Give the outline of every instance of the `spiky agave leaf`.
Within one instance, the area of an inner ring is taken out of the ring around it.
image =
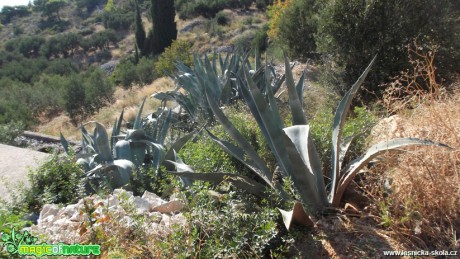
[[[301,87],[295,85],[293,77],[292,70],[290,69],[290,65],[289,60],[285,53],[284,55],[285,67],[286,81],[289,97],[289,101],[292,115],[293,125],[307,125],[306,117],[303,110],[302,103],[302,93],[299,94],[298,89],[303,90],[303,76],[301,79],[302,81],[299,81]]]
[[[302,205],[298,202],[296,202],[291,211],[286,211],[278,208],[282,216],[283,220],[284,223],[287,230],[290,230],[291,226],[294,224],[311,227],[315,225],[314,224],[310,217],[306,213]]]
[[[306,210],[313,215],[322,210],[327,204],[326,192],[321,167],[321,163],[317,153],[313,142],[310,137],[309,129],[310,129],[308,125],[298,125],[283,129],[283,140],[286,147],[286,151],[291,163],[291,170],[289,174],[297,191],[303,203],[307,205]]]
[[[339,165],[340,159],[340,154],[341,140],[343,131],[343,127],[353,98],[356,94],[359,88],[362,84],[367,76],[377,57],[376,55],[368,66],[351,88],[345,95],[340,102],[335,113],[333,126],[332,139],[332,176],[331,190],[329,196],[329,201],[331,204],[334,197],[337,186],[338,179],[340,178],[340,169]]]
[[[354,160],[343,169],[341,176],[339,179],[338,185],[334,198],[331,202],[333,206],[338,206],[341,200],[343,194],[349,184],[354,178],[359,171],[365,166],[374,158],[379,155],[386,152],[400,148],[410,146],[434,146],[446,148],[453,149],[448,146],[444,144],[435,142],[429,140],[425,140],[414,138],[399,138],[382,142],[377,144],[373,146],[362,156]]]
[[[198,173],[194,172],[192,168],[187,165],[180,163],[168,160],[167,162],[172,164],[177,167],[176,171],[168,171],[173,174],[195,180],[206,181],[218,184],[224,181],[226,181],[232,184],[236,187],[244,190],[250,193],[261,197],[265,197],[265,186],[255,181],[250,178],[245,176],[228,173]]]

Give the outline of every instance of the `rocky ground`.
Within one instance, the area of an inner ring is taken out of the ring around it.
[[[91,234],[95,232],[97,228],[103,228],[116,222],[118,228],[127,228],[146,229],[148,235],[159,236],[167,234],[173,230],[173,225],[180,226],[185,226],[186,220],[180,211],[184,208],[185,203],[182,197],[174,195],[167,201],[152,193],[145,191],[142,197],[133,196],[132,192],[126,191],[122,189],[117,189],[111,194],[103,197],[95,195],[79,200],[77,204],[73,204],[60,208],[55,204],[46,204],[41,211],[36,225],[33,225],[27,229],[32,235],[40,238],[40,242],[57,243],[61,242],[68,243],[80,243],[90,239]]]

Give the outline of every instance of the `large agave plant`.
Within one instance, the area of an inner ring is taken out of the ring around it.
[[[394,139],[372,146],[366,153],[352,161],[347,165],[343,165],[343,161],[351,142],[350,138],[342,139],[343,127],[353,98],[369,72],[375,60],[375,57],[359,78],[342,99],[337,108],[334,120],[332,142],[332,162],[331,183],[329,188],[326,187],[319,157],[310,135],[310,129],[303,110],[303,76],[296,85],[294,81],[288,58],[285,57],[286,82],[289,98],[289,103],[292,116],[292,126],[285,127],[276,103],[274,95],[271,87],[266,87],[266,94],[262,93],[247,67],[242,66],[235,79],[245,101],[256,120],[284,176],[291,179],[300,199],[304,211],[313,216],[323,212],[326,207],[339,206],[344,192],[357,173],[370,161],[383,152],[394,149],[415,145],[422,145],[447,147],[446,145],[426,140],[411,138]],[[211,92],[212,83],[205,86],[206,92],[206,99],[214,115],[237,145],[220,139],[210,134],[211,138],[226,151],[244,164],[264,180],[267,185],[278,190],[282,196],[287,197],[279,184],[273,182],[273,175],[257,153],[225,115]],[[219,181],[219,177],[206,176],[192,172],[190,168],[178,162],[174,163],[179,170],[175,174],[186,175],[194,179]],[[294,211],[288,212],[282,211],[288,227],[292,219],[293,215],[297,215],[300,207],[296,204]],[[255,194],[255,187],[261,188],[259,184],[251,182],[251,186],[241,185],[245,189],[252,189]],[[230,176],[248,183],[248,180],[236,175]],[[271,81],[267,77],[265,82]],[[229,178],[229,174],[224,175]]]
[[[258,86],[261,92],[265,93],[267,85],[265,80],[267,74],[271,75],[269,78],[273,79],[270,83],[271,88],[276,92],[285,80],[285,76],[277,77],[273,66],[267,65],[261,67],[260,57],[256,51],[254,65],[252,65],[248,62],[247,55],[243,56],[236,54],[228,54],[224,59],[222,55],[215,54],[211,60],[205,55],[202,60],[198,55],[194,55],[194,67],[190,68],[181,63],[176,65],[178,72],[174,79],[178,87],[172,91],[155,93],[151,96],[162,101],[174,100],[190,115],[193,121],[197,121],[200,117],[206,120],[213,120],[213,113],[205,97],[209,95],[221,104],[228,104],[234,100],[242,98],[241,92],[235,82],[234,77],[242,67],[241,60],[245,60],[244,64],[248,66],[251,72],[251,77]],[[186,91],[182,93],[181,89]]]

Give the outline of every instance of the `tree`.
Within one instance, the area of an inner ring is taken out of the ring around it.
[[[174,22],[175,16],[174,0],[151,0],[151,7],[150,9],[153,26],[147,39],[148,49],[148,53],[155,55],[161,54],[165,48],[171,45],[172,41],[177,38],[177,30],[175,20]]]
[[[277,31],[278,40],[286,46],[291,56],[295,56],[303,60],[315,57],[316,55],[316,43],[314,37],[317,31],[317,15],[319,7],[319,4],[317,0],[293,0],[286,8],[278,20]]]
[[[145,53],[145,49],[146,33],[144,29],[142,21],[141,14],[139,7],[138,1],[136,0],[135,3],[136,12],[135,15],[135,36],[137,45],[136,50],[137,52],[138,48],[141,52],[142,57],[143,56],[147,53]]]
[[[0,14],[0,22],[3,24],[8,24],[15,17],[24,17],[30,15],[30,11],[27,6],[21,5],[23,6],[4,6],[1,11]]]
[[[406,49],[406,45],[417,37],[421,40],[435,41],[442,48],[438,54],[438,69],[443,64],[458,64],[460,57],[458,51],[452,51],[458,49],[459,37],[460,33],[458,23],[454,17],[458,17],[458,11],[455,7],[458,1],[454,0],[416,0],[412,1],[396,0],[337,0],[328,2],[319,14],[318,25],[318,31],[315,36],[318,51],[325,55],[331,56],[336,65],[344,69],[343,78],[345,85],[351,85],[374,55],[379,54],[375,69],[369,76],[369,89],[377,94],[384,90],[379,85],[405,69],[408,63]],[[457,62],[446,62],[445,58],[456,59]],[[363,97],[369,100],[376,95],[371,94]],[[339,89],[342,94],[349,89]]]
[[[67,0],[34,0],[34,5],[38,10],[42,12],[42,14],[50,18],[54,16],[56,17],[58,21],[61,21],[60,15],[59,13],[60,9],[66,5],[67,5]]]

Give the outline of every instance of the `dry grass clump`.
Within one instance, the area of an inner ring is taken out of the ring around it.
[[[460,232],[460,116],[460,90],[450,96],[435,101],[432,97],[421,99],[416,109],[407,111],[401,115],[396,115],[384,120],[374,130],[374,141],[379,142],[386,139],[402,137],[414,137],[436,141],[449,145],[453,150],[436,147],[422,147],[407,149],[397,154],[393,153],[384,156],[384,162],[372,170],[384,172],[378,190],[367,188],[368,193],[375,202],[374,209],[379,215],[382,224],[392,230],[397,239],[411,247],[429,250],[452,250],[460,248],[459,236]]]

